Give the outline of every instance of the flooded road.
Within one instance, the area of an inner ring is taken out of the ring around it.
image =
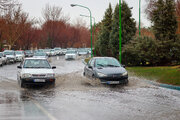
[[[96,84],[92,84],[92,80],[85,78],[82,74],[83,68],[84,66],[80,59],[73,61],[65,61],[63,56],[58,57],[54,57],[50,59],[52,65],[54,65],[58,68],[55,70],[56,74],[56,83],[55,87],[43,86],[30,86],[24,89],[19,87],[17,83],[17,76],[16,78],[17,69],[16,67],[19,63],[11,65],[7,65],[3,67],[0,67],[0,120],[179,120],[180,116],[180,93],[179,91],[156,87],[148,84],[142,80],[138,78],[131,76],[129,78],[129,84],[126,86],[114,86],[102,85],[96,80]]]

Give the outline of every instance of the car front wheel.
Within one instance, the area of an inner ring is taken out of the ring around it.
[[[20,83],[19,83],[21,88],[25,88],[25,83],[21,80],[20,79]]]

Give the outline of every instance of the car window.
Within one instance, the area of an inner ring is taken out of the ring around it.
[[[47,60],[35,59],[27,59],[29,60],[25,60],[23,67],[24,68],[51,68]]]
[[[35,56],[46,56],[46,53],[42,52],[38,52],[33,55]]]
[[[96,60],[93,59],[90,64],[90,66],[94,67],[94,61]]]
[[[95,66],[98,67],[120,67],[121,66],[117,60],[113,58],[98,58],[100,59],[96,59]]]

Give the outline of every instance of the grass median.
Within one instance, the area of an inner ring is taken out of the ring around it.
[[[128,73],[133,74],[140,77],[143,77],[149,80],[154,80],[161,83],[169,84],[173,85],[180,86],[180,66],[168,66],[166,67],[129,67],[125,68],[130,72]]]

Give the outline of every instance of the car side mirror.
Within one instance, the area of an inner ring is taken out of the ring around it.
[[[3,56],[6,57],[6,55]]]
[[[124,68],[127,66],[123,65],[121,66]]]
[[[52,66],[52,69],[56,69],[56,66]]]
[[[89,65],[88,64],[88,68],[92,69],[93,67]]]
[[[21,66],[17,66],[17,68],[22,69],[22,67]]]

